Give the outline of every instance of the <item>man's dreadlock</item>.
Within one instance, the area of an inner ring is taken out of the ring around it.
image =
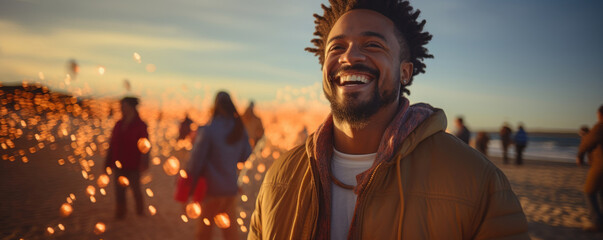
[[[418,22],[419,10],[414,11],[407,0],[329,0],[331,7],[320,4],[324,11],[323,17],[314,13],[316,28],[314,35],[318,37],[311,40],[315,48],[308,47],[305,50],[314,54],[319,57],[319,63],[323,66],[326,39],[332,27],[341,16],[351,10],[356,9],[366,9],[375,11],[390,19],[396,27],[398,37],[402,52],[400,54],[402,60],[410,61],[413,65],[413,75],[405,86],[402,86],[401,91],[410,94],[410,91],[406,87],[412,84],[413,78],[417,74],[425,72],[424,58],[434,58],[424,46],[432,39],[432,35],[428,32],[423,31],[426,20]]]

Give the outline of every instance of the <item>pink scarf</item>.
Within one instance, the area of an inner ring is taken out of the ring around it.
[[[434,112],[431,106],[423,103],[415,104],[409,107],[409,102],[405,97],[401,97],[398,112],[390,124],[386,129],[381,139],[376,158],[371,168],[362,173],[357,176],[357,185],[354,190],[357,195],[361,194],[368,182],[370,176],[379,163],[391,161],[397,149],[410,133]],[[313,153],[318,169],[323,198],[320,204],[319,214],[317,228],[317,239],[330,239],[331,201],[331,185],[330,170],[329,166],[331,163],[333,151],[333,130],[334,126],[332,116],[333,115],[329,115],[323,124],[318,128],[313,136],[314,151]]]

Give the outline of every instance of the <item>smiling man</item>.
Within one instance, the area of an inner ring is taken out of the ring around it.
[[[528,239],[525,215],[504,174],[482,155],[455,137],[446,133],[446,118],[443,111],[425,104],[410,104],[403,94],[408,92],[414,76],[425,71],[424,59],[432,57],[424,46],[432,39],[430,33],[422,31],[425,21],[418,21],[419,11],[414,11],[407,1],[393,0],[342,1],[330,0],[330,7],[323,6],[324,14],[316,16],[315,48],[306,49],[317,55],[322,66],[324,92],[331,105],[332,113],[304,144],[293,149],[276,161],[268,172],[261,187],[251,221],[249,239],[490,239],[494,238],[517,239]]]

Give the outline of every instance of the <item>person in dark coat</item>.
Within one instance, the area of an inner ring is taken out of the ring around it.
[[[456,121],[455,121],[457,129],[457,131],[455,134],[456,137],[460,139],[467,144],[469,144],[470,136],[470,132],[468,128],[464,125],[464,121],[462,117],[457,117]]]
[[[476,148],[482,153],[487,156],[488,146],[490,139],[490,138],[487,132],[481,131],[477,133],[476,142]]]
[[[597,197],[603,197],[603,170],[603,105],[601,105],[598,110],[597,114],[598,118],[598,122],[582,137],[578,151],[578,155],[576,161],[579,166],[584,164],[584,156],[588,154],[590,167],[584,187],[587,203],[591,213],[592,225],[585,227],[585,230],[596,231],[603,231],[603,216],[602,207]]]
[[[503,156],[503,160],[504,164],[508,164],[508,149],[511,143],[511,139],[512,131],[510,127],[509,127],[507,123],[505,123],[501,129],[500,132],[500,138],[502,146]]]
[[[514,143],[516,147],[516,165],[520,165],[523,164],[523,153],[527,145],[528,141],[528,137],[523,127],[524,126],[520,124],[514,138]]]

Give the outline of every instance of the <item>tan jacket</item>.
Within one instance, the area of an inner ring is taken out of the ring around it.
[[[357,206],[350,232],[350,239],[458,239],[529,239],[527,232],[527,222],[519,201],[513,192],[505,175],[493,164],[478,152],[470,148],[455,137],[444,132],[446,125],[446,117],[442,111],[438,111],[428,118],[407,137],[392,161],[381,163],[373,173],[365,191],[358,198],[363,204]],[[256,204],[256,208],[252,216],[248,239],[314,239],[319,208],[320,189],[317,171],[314,161],[310,161],[313,150],[312,141],[307,141],[306,146],[300,146],[290,151],[275,162],[268,172],[260,189]]]

